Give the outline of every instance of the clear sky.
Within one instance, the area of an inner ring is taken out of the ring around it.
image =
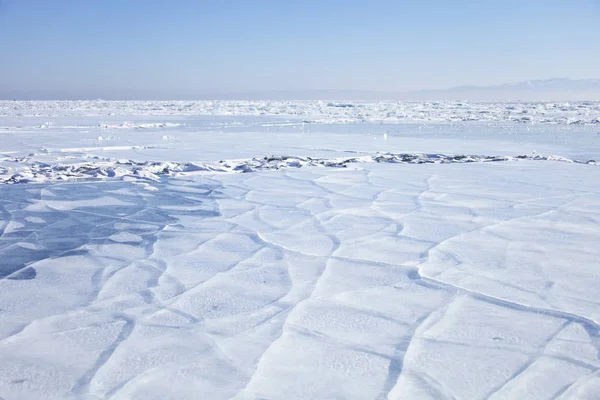
[[[361,0],[19,0],[0,0],[0,97],[41,98],[198,98],[207,94],[260,91],[332,89],[391,91],[444,88],[467,84],[484,85],[557,77],[594,78],[600,76],[600,0]]]

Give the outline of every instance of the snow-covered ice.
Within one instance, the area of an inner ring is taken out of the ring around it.
[[[172,102],[0,102],[0,397],[4,399],[444,399],[600,399],[600,164],[600,129],[591,122],[600,115],[597,103],[441,104],[289,102]],[[397,113],[428,109],[426,122],[408,116],[381,124],[377,118],[358,118],[362,113],[395,108]],[[516,121],[511,110],[536,110],[536,123]],[[466,121],[466,106],[473,115],[485,109],[495,117]],[[562,123],[577,114],[586,124]]]
[[[373,122],[386,122],[390,123],[407,122],[507,121],[526,123],[566,124],[577,125],[600,125],[600,101],[564,102],[547,102],[481,103],[450,101],[440,102],[355,101],[347,102],[301,101],[109,101],[0,101],[0,116],[69,117],[87,116],[91,115],[107,117],[116,116],[148,116],[152,115],[175,116],[225,116],[229,118],[239,116],[289,116],[300,117],[308,121],[324,123]],[[101,121],[94,125],[106,128],[148,128],[160,126],[164,127],[171,126],[169,122],[137,123],[128,120],[113,123]],[[51,123],[43,120],[38,127],[44,128],[51,127]],[[72,122],[68,128],[85,127]]]

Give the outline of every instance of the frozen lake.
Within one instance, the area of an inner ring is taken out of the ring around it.
[[[379,102],[358,107],[316,102],[215,104],[89,103],[0,103],[0,294],[0,399],[383,399],[522,399],[598,399],[600,391],[600,248],[600,126],[594,123],[599,104],[443,105],[392,105]],[[532,121],[515,119],[523,114],[533,115]]]

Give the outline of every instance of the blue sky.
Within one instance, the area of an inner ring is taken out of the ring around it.
[[[484,85],[554,77],[593,78],[600,76],[600,0],[488,0],[392,0],[388,1],[280,0],[0,0],[0,96],[39,98],[190,98],[234,92],[331,89],[390,91],[444,88],[467,84]]]

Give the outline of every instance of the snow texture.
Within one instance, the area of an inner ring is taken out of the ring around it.
[[[103,116],[152,115],[175,116],[189,115],[222,116],[287,116],[306,117],[311,122],[327,123],[380,122],[394,123],[407,122],[505,121],[528,123],[567,124],[600,124],[600,102],[546,102],[482,103],[449,101],[420,103],[416,102],[378,101],[359,102],[293,101],[96,101],[0,101],[0,116],[77,116],[86,115]],[[170,127],[167,123],[155,125],[147,124],[137,124],[127,121],[119,124],[99,123],[98,127],[123,129],[132,128]],[[47,123],[41,123],[40,128],[48,127]]]
[[[0,134],[2,180],[0,196],[0,397],[5,400],[58,399],[598,399],[600,391],[600,249],[600,201],[599,134],[593,127],[542,124],[536,128],[517,123],[413,125],[359,124],[305,124],[299,120],[268,116],[247,119],[149,116],[125,102],[17,103],[24,114],[46,113],[43,131],[39,118],[13,114],[4,120],[11,128]],[[107,134],[94,112],[115,113],[106,124],[125,127]],[[351,110],[344,101],[332,109]],[[250,158],[262,154],[299,154]]]

